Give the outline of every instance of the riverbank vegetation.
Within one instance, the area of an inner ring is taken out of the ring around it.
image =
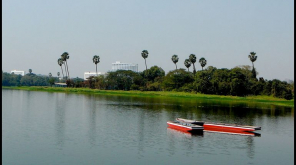
[[[120,90],[104,90],[85,88],[65,88],[57,87],[35,86],[29,86],[31,87],[25,86],[16,87],[8,86],[2,86],[3,89],[9,89],[24,90],[35,91],[58,92],[70,93],[89,94],[107,95],[126,96],[149,97],[172,97],[190,99],[208,99],[220,101],[250,102],[267,104],[274,105],[292,107],[294,107],[294,100],[287,100],[270,96],[248,96],[244,97],[232,96],[225,96],[215,95],[196,93],[183,92],[163,91],[136,91],[132,90],[128,91]]]
[[[263,95],[290,100],[294,98],[294,82],[290,83],[276,79],[272,80],[265,80],[262,78],[252,78],[252,71],[250,66],[239,66],[232,69],[225,69],[227,68],[220,69],[210,66],[203,70],[197,71],[195,75],[194,74],[183,69],[176,69],[167,73],[166,76],[162,68],[155,66],[142,72],[136,72],[123,70],[119,70],[114,72],[110,72],[105,76],[91,76],[87,81],[80,78],[72,78],[69,87],[80,88],[86,88],[103,90],[148,91],[171,91],[176,92],[197,93],[226,96],[252,96]],[[6,73],[2,73],[2,86],[51,86],[50,82],[65,82],[65,80],[59,80],[58,77],[44,76],[38,76],[31,73],[24,76]]]
[[[205,94],[225,96],[238,96],[243,98],[247,96],[249,97],[258,96],[268,96],[290,100],[294,98],[294,82],[279,81],[278,79],[268,80],[261,77],[257,78],[258,73],[254,67],[254,63],[257,59],[256,52],[250,52],[249,58],[252,63],[252,67],[247,65],[239,66],[231,69],[223,68],[219,69],[215,67],[211,66],[204,68],[208,61],[203,57],[199,59],[202,70],[196,71],[195,63],[197,60],[195,54],[190,54],[188,59],[185,59],[184,64],[187,69],[179,68],[178,70],[177,63],[179,60],[178,55],[173,55],[171,59],[177,68],[166,73],[160,66],[153,66],[148,69],[146,64],[146,60],[149,54],[147,50],[143,50],[141,54],[145,61],[146,69],[142,72],[136,72],[129,70],[120,70],[109,72],[104,75],[91,76],[86,80],[79,78],[70,78],[67,61],[69,58],[69,53],[64,52],[58,60],[58,64],[64,74],[62,65],[64,65],[66,76],[62,78],[54,77],[50,72],[48,76],[37,76],[29,70],[30,73],[23,76],[6,73],[2,73],[2,86],[52,86],[59,82],[67,85],[67,87],[76,88],[86,88],[104,90],[144,91],[161,91],[184,92],[190,94]],[[100,61],[100,57],[96,55],[93,58],[97,74],[97,65]],[[188,71],[192,63],[193,67],[193,72]],[[58,71],[58,76],[60,75]]]

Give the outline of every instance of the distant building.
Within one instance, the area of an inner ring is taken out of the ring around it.
[[[14,73],[15,74],[24,76],[25,75],[25,71],[21,71],[13,70],[12,69],[11,74]]]
[[[111,71],[124,70],[130,70],[136,72],[138,72],[138,64],[124,63],[119,62],[121,61],[117,61],[114,63],[112,63],[112,67]]]
[[[101,72],[96,72],[98,73],[94,72],[84,72],[84,80],[88,80],[86,79],[89,78],[91,76],[95,76],[104,75],[105,77],[105,73]]]
[[[55,83],[54,86],[57,87],[67,87],[67,84],[65,83]]]

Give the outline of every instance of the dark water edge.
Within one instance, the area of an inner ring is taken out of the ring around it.
[[[294,160],[294,108],[252,103],[222,102],[210,100],[198,100],[174,98],[136,97],[121,96],[56,93],[10,90],[2,90],[2,164],[182,164],[186,163],[213,164],[293,164]],[[175,119],[177,117],[200,120],[263,126],[261,131],[257,131],[261,136],[245,136],[205,132],[201,134],[190,134],[167,128],[166,121]]]

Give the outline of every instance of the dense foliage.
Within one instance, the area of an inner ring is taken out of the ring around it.
[[[47,76],[38,76],[32,73],[27,74],[23,76],[19,75],[11,74],[7,73],[3,72],[5,73],[2,73],[2,86],[49,86],[50,84],[50,78]]]
[[[130,90],[153,91],[186,91],[184,92],[224,95],[242,96],[253,95],[270,95],[279,98],[284,98],[289,100],[294,98],[294,82],[281,81],[276,79],[272,80],[267,80],[260,77],[258,80],[254,74],[258,74],[253,67],[247,66],[240,66],[230,69],[224,68],[220,69],[210,66],[203,70],[196,71],[195,74],[184,69],[176,69],[165,74],[165,71],[161,68],[157,66],[154,66],[142,72],[135,72],[127,70],[120,70],[113,72],[108,72],[106,76],[91,76],[85,81],[79,77],[69,80],[72,87],[87,87],[95,89],[114,90]],[[45,76],[38,76],[32,73],[28,74],[24,76],[11,74],[2,72],[2,86],[49,86],[52,81],[57,82],[62,82],[58,78]]]

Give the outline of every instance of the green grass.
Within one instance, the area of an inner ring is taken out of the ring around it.
[[[266,104],[276,105],[281,106],[294,107],[294,99],[292,100],[287,100],[279,98],[275,98],[271,96],[251,96],[243,97],[231,96],[211,95],[207,94],[179,92],[163,91],[133,91],[111,90],[103,90],[84,88],[73,88],[51,87],[39,87],[35,86],[29,87],[6,87],[2,86],[3,89],[14,89],[21,90],[40,91],[55,92],[76,93],[87,94],[110,95],[128,96],[149,97],[171,97],[191,99],[210,99],[223,101],[227,101],[250,102],[256,102]]]

